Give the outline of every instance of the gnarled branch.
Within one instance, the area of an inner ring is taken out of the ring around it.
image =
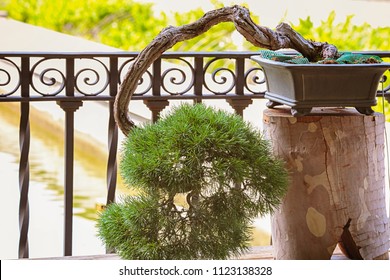
[[[208,12],[201,18],[193,23],[177,27],[170,26],[162,30],[146,48],[141,51],[129,69],[122,83],[114,104],[115,116],[116,121],[119,127],[126,136],[134,126],[134,124],[128,115],[128,109],[131,98],[137,87],[139,80],[149,67],[156,60],[167,50],[179,42],[191,39],[204,33],[214,26],[222,22],[233,22],[237,31],[243,35],[249,42],[258,47],[273,50],[288,48],[294,49],[301,53],[311,61],[321,58],[331,58],[337,55],[337,48],[327,43],[321,43],[306,40],[286,23],[279,24],[275,30],[255,24],[251,18],[248,9],[235,5],[236,6],[226,7]]]

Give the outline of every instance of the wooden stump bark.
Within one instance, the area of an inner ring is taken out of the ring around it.
[[[385,120],[383,115],[377,113],[372,116],[361,115],[353,109],[325,109],[317,108],[310,116],[295,117],[291,116],[289,109],[268,109],[264,111],[265,135],[271,140],[274,153],[284,159],[291,174],[291,180],[288,192],[281,206],[274,214],[272,220],[272,233],[275,259],[329,259],[338,243],[347,256],[354,259],[388,259],[389,241],[389,222],[386,211],[385,186],[384,139]]]

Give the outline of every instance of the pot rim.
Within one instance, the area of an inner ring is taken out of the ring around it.
[[[319,68],[323,67],[328,68],[360,68],[358,69],[365,68],[380,68],[384,70],[384,71],[389,70],[390,70],[390,63],[385,62],[381,63],[365,64],[318,64],[314,63],[306,64],[296,64],[288,63],[266,59],[259,56],[261,55],[257,55],[249,57],[253,60],[257,62],[261,65],[263,64],[266,65],[271,65],[276,67],[291,68]]]

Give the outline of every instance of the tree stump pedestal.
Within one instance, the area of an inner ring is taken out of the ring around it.
[[[291,176],[289,188],[285,198],[272,217],[272,234],[275,259],[330,259],[334,250],[338,244],[345,255],[352,259],[389,259],[389,220],[386,212],[384,146],[385,119],[383,115],[376,113],[371,116],[361,115],[353,109],[315,108],[309,116],[293,117],[289,109],[280,108],[264,110],[264,120],[265,134],[271,141],[274,154],[285,160]]]

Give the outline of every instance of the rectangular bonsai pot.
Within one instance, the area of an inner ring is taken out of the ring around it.
[[[263,68],[267,86],[265,97],[270,100],[269,107],[273,107],[282,104],[290,106],[294,109],[299,111],[303,114],[309,113],[312,107],[356,107],[360,113],[370,114],[372,111],[370,107],[376,105],[376,95],[379,82],[384,72],[390,68],[390,63],[370,64],[292,64],[265,59],[258,56],[252,56],[251,59],[257,62]]]

